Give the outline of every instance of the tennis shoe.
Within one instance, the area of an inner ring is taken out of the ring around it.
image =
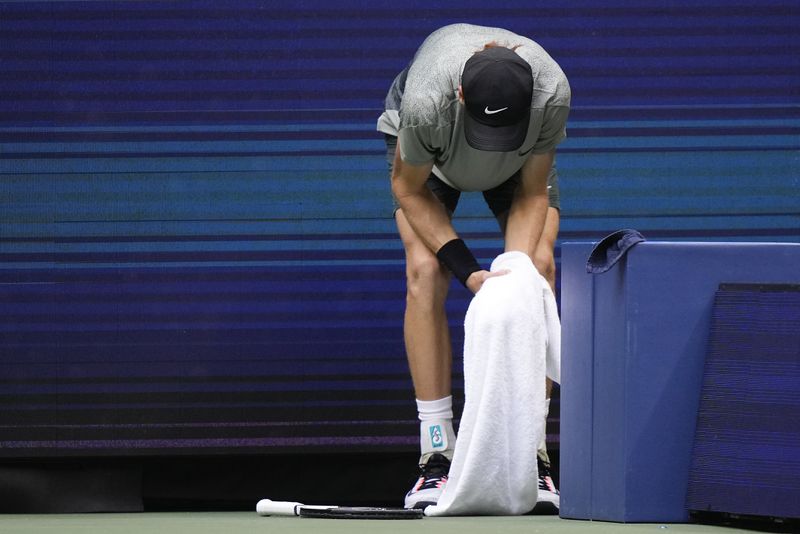
[[[538,490],[537,503],[533,511],[534,514],[541,515],[556,515],[559,513],[560,501],[560,494],[553,481],[551,475],[551,468],[549,463],[537,455],[538,475]]]
[[[417,481],[408,493],[406,494],[404,507],[407,509],[423,509],[428,506],[436,505],[447,483],[449,471],[451,463],[449,459],[443,455],[435,452],[426,462],[420,465],[420,475]]]

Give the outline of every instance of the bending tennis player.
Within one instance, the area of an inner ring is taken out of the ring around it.
[[[531,40],[502,29],[458,24],[436,30],[424,41],[408,67],[399,74],[391,85],[377,129],[385,133],[396,222],[406,255],[407,297],[404,324],[405,344],[417,401],[420,424],[420,477],[404,499],[407,508],[435,505],[446,483],[455,443],[451,390],[452,353],[445,308],[451,273],[472,292],[477,292],[488,277],[499,275],[483,269],[450,223],[461,192],[481,191],[505,238],[505,251],[521,251],[529,255],[542,275],[554,286],[555,270],[553,251],[559,224],[558,184],[554,164],[555,147],[563,140],[570,103],[570,88],[564,73],[544,49]],[[547,455],[542,442],[539,455],[540,499],[558,505],[558,493],[550,478]]]

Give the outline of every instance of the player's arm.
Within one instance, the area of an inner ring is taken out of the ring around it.
[[[547,178],[554,160],[554,151],[533,155],[528,158],[521,171],[521,182],[516,191],[510,210],[506,229],[505,244],[505,251],[521,251],[533,258],[544,227],[549,205],[547,190]]]
[[[392,192],[410,225],[417,235],[425,244],[456,276],[467,288],[476,293],[487,278],[505,273],[491,273],[480,268],[477,262],[462,240],[458,238],[444,207],[426,185],[433,166],[433,162],[420,165],[413,165],[403,161],[399,145],[396,151],[391,182]]]

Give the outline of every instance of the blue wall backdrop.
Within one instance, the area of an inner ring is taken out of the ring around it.
[[[402,342],[404,288],[402,250],[392,223],[382,139],[374,129],[388,85],[427,34],[446,23],[465,22],[505,27],[540,42],[568,73],[574,95],[567,140],[559,149],[563,216],[561,240],[595,239],[619,227],[636,227],[651,239],[798,241],[800,237],[800,8],[796,1],[632,1],[502,2],[498,8],[485,2],[298,1],[140,1],[0,2],[0,456],[131,454],[321,450],[412,450],[416,441],[415,413]],[[479,195],[466,197],[454,224],[485,262],[501,251],[502,242]],[[454,285],[450,307],[456,355],[460,354],[460,325],[470,295]]]

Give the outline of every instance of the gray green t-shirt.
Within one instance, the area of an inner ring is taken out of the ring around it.
[[[378,120],[378,130],[398,137],[402,160],[414,166],[434,162],[433,172],[447,184],[461,191],[484,191],[501,184],[521,168],[530,154],[541,154],[552,150],[567,136],[565,127],[570,105],[570,89],[566,76],[554,60],[535,42],[506,30],[465,24],[453,24],[435,31],[421,45],[408,68],[397,76],[386,98],[385,111]],[[508,152],[480,151],[469,146],[463,132],[465,107],[458,101],[458,88],[464,65],[470,56],[491,42],[512,48],[531,65],[534,78],[534,88],[531,106],[531,117],[526,138],[519,150]]]

